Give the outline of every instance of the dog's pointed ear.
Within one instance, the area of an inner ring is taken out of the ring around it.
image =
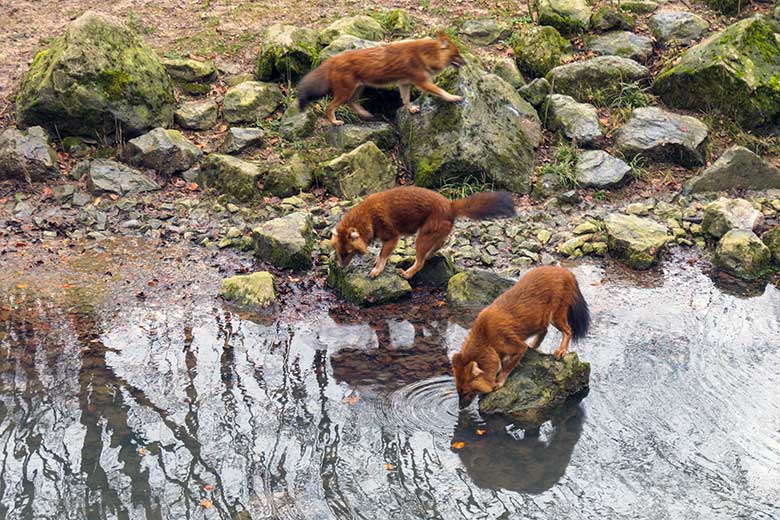
[[[460,353],[461,352],[457,352],[452,356],[451,361],[452,366],[458,368],[462,367],[463,363],[462,357]]]
[[[360,238],[360,235],[356,228],[350,228],[349,233],[350,238],[352,239],[356,239]]]
[[[442,31],[438,31],[437,34],[437,39],[438,39],[440,43],[440,48],[445,49],[449,47],[450,43],[448,36]]]
[[[477,377],[483,374],[484,372],[478,365],[476,361],[472,361],[470,364],[470,370],[473,377]]]

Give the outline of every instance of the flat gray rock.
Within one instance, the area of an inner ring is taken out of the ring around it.
[[[225,120],[231,123],[255,123],[273,113],[281,102],[284,97],[276,84],[253,81],[246,81],[231,88],[226,92],[223,103],[223,112]]]
[[[87,177],[87,184],[90,191],[93,195],[99,195],[103,193],[115,193],[121,195],[126,195],[157,190],[161,188],[159,184],[141,172],[120,163],[106,159],[95,159],[90,162]]]
[[[186,102],[175,111],[174,116],[175,121],[181,128],[196,130],[204,130],[212,128],[216,124],[218,117],[218,107],[215,101],[210,100]]]
[[[638,82],[649,77],[649,69],[630,59],[618,56],[601,56],[556,67],[547,74],[546,78],[553,87],[555,92],[571,96],[581,102],[590,102],[607,103],[611,97],[617,95],[621,84]]]
[[[759,227],[764,221],[762,213],[758,210],[748,201],[744,199],[721,197],[705,206],[702,224],[702,231],[718,239],[732,229],[740,229],[752,231]]]
[[[201,150],[184,137],[181,133],[175,130],[156,128],[145,134],[130,140],[123,148],[122,153],[123,159],[130,164],[153,169],[162,174],[168,175],[173,173],[187,170],[202,158],[203,154]]]
[[[590,188],[605,188],[618,186],[624,183],[627,179],[631,171],[631,167],[623,161],[601,150],[582,151],[578,157],[575,172],[577,184],[583,187]]]
[[[701,38],[708,29],[709,25],[707,21],[694,13],[682,11],[661,11],[654,14],[648,21],[653,36],[660,45],[665,46],[671,43],[675,43],[679,45],[688,45]]]
[[[668,112],[656,107],[642,107],[634,110],[629,120],[617,133],[615,140],[617,147],[623,155],[629,159],[639,155],[651,160],[675,163],[688,167],[703,165],[705,161],[705,146],[708,134],[707,126],[696,118]]]
[[[58,162],[56,153],[50,145],[48,135],[42,127],[32,127],[25,131],[21,131],[14,128],[8,128],[0,133],[0,179],[21,179],[31,182],[45,179],[58,173]]]
[[[571,97],[558,94],[554,94],[547,97],[547,115],[546,126],[552,131],[559,131],[567,138],[579,144],[589,145],[599,140],[603,137],[598,118],[597,110],[594,106],[584,103],[579,103]]]
[[[748,149],[741,146],[733,146],[725,151],[718,159],[700,175],[690,180],[686,185],[686,192],[693,192],[725,191],[736,189],[745,189],[760,190],[780,188],[780,169],[774,166]]]
[[[645,62],[651,57],[653,49],[653,43],[650,38],[627,31],[616,31],[603,34],[589,41],[586,48],[598,55],[614,55],[632,59],[641,62]]]
[[[220,149],[222,153],[233,154],[238,153],[248,148],[261,146],[264,138],[264,131],[259,128],[249,127],[251,128],[235,127],[231,127],[226,134],[225,139]]]

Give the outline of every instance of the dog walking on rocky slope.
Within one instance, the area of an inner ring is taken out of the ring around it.
[[[332,241],[340,266],[346,267],[355,254],[364,255],[368,246],[375,238],[384,242],[381,251],[369,276],[376,277],[382,272],[389,257],[397,245],[400,236],[417,233],[415,262],[408,270],[400,272],[404,278],[409,279],[422,268],[429,257],[442,247],[450,233],[456,218],[462,216],[477,220],[515,216],[514,202],[510,193],[501,191],[479,193],[469,197],[452,201],[434,191],[418,187],[400,187],[370,195],[346,215],[334,230]]]
[[[570,341],[580,339],[586,336],[590,323],[589,309],[581,293],[576,279],[572,273],[561,267],[547,266],[531,269],[511,288],[495,299],[492,304],[480,312],[465,342],[461,352],[454,354],[451,361],[461,407],[468,406],[477,395],[491,392],[502,387],[511,372],[529,348],[537,349],[545,338],[550,322],[564,334],[561,343],[554,355],[559,361],[567,353]],[[535,335],[533,342],[529,345],[526,340]]]
[[[393,43],[370,48],[347,51],[330,58],[304,77],[297,86],[298,105],[302,112],[313,101],[332,93],[333,97],[326,109],[327,118],[333,126],[345,123],[335,117],[335,109],[348,102],[357,115],[365,120],[374,116],[359,104],[358,99],[364,86],[377,87],[398,86],[404,106],[410,113],[417,113],[420,108],[410,103],[411,85],[451,102],[462,101],[461,97],[450,94],[430,81],[448,66],[460,67],[465,63],[456,46],[441,32],[436,39],[429,38]]]

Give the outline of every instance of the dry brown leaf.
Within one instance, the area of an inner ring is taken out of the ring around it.
[[[344,400],[347,404],[352,405],[356,404],[360,399],[360,395],[352,395],[354,396],[349,396],[344,399]]]
[[[483,435],[487,433],[487,430],[483,429],[477,429],[476,432],[477,435]]]
[[[393,465],[389,463],[385,463],[384,466],[386,470],[390,471],[394,469],[394,467]]]
[[[213,507],[213,505],[211,501],[207,499],[203,499],[200,504],[203,508],[209,509],[209,508]]]
[[[214,490],[214,486],[210,484],[205,484],[203,488],[205,491],[209,491],[209,492]]]
[[[459,441],[457,442],[453,442],[451,445],[452,448],[456,450],[459,450],[465,447],[465,442]]]

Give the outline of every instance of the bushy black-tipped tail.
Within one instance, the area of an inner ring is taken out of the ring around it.
[[[312,102],[322,98],[330,92],[331,88],[328,63],[326,62],[307,74],[298,84],[296,89],[299,111],[303,111]]]
[[[465,216],[471,219],[478,220],[514,216],[516,212],[513,197],[509,192],[503,191],[495,191],[491,192],[483,192],[461,199],[453,200],[452,205],[455,216]]]
[[[582,294],[576,281],[575,282],[575,294],[573,302],[569,308],[567,315],[568,323],[572,330],[572,340],[577,341],[583,338],[587,335],[590,325],[590,315],[588,306]]]

